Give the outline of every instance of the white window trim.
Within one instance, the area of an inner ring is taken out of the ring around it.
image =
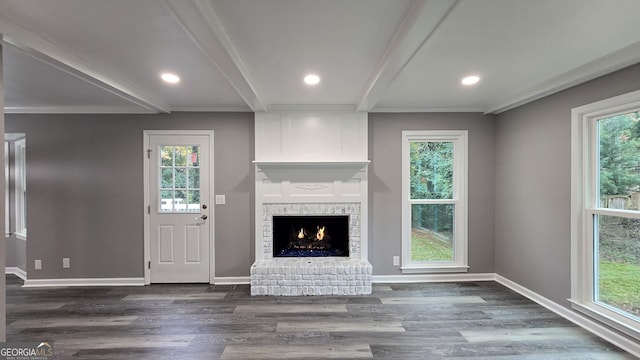
[[[26,240],[27,236],[27,231],[24,217],[23,216],[23,209],[26,204],[23,204],[22,192],[26,192],[26,139],[22,138],[14,142],[15,156],[15,179],[16,177],[15,186],[15,203],[16,225],[15,234],[18,239]]]
[[[9,183],[10,178],[9,163],[10,165],[9,156],[9,142],[5,140],[4,145],[4,149],[5,171],[5,237],[9,237],[11,233],[10,230],[10,198],[9,194],[10,190]]]
[[[446,131],[438,131],[426,130],[424,131],[402,131],[402,263],[401,267],[402,273],[431,273],[454,272],[468,272],[468,206],[468,131],[464,130]],[[437,200],[427,200],[428,203],[450,203],[455,205],[454,222],[454,261],[447,262],[443,261],[423,262],[417,263],[411,262],[411,213],[410,190],[410,141],[451,141],[454,145],[454,168],[453,189],[454,199],[445,201]]]
[[[640,322],[625,316],[605,305],[593,302],[595,289],[594,276],[593,214],[598,214],[640,218],[640,213],[633,211],[606,209],[596,209],[597,202],[596,175],[596,144],[597,134],[595,128],[597,120],[602,118],[634,111],[640,108],[640,90],[572,109],[571,170],[571,246],[572,250],[571,259],[571,300],[572,308],[628,335],[640,340],[640,333],[638,329]]]

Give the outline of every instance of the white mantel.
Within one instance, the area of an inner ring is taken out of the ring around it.
[[[371,293],[371,266],[368,261],[367,234],[368,202],[367,113],[337,110],[307,111],[281,111],[255,114],[255,123],[256,243],[255,262],[252,268],[252,294],[269,295],[335,294],[358,294]],[[272,219],[274,215],[332,215],[343,214],[349,216],[349,259],[306,258],[302,261],[272,257]],[[301,271],[311,277],[306,283],[297,279],[296,271]],[[327,267],[334,267],[336,279],[327,280]],[[316,276],[310,273],[320,269],[323,273]],[[271,278],[267,273],[277,274]],[[297,267],[307,267],[303,271]]]

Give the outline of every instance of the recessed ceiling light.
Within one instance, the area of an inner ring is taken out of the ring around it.
[[[320,81],[320,77],[314,74],[309,74],[304,77],[304,82],[309,85],[315,85],[319,83]]]
[[[176,75],[171,73],[163,73],[160,78],[166,82],[174,84],[180,82],[180,78]]]
[[[479,77],[474,75],[475,76],[468,76],[462,79],[461,82],[464,85],[472,85],[478,83],[480,79]]]

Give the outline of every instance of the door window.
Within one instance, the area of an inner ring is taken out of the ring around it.
[[[188,145],[159,145],[159,185],[159,212],[200,212],[201,208],[200,199],[200,147]]]

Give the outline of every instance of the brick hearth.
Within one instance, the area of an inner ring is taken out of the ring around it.
[[[302,295],[363,295],[372,293],[372,265],[367,261],[351,259],[331,258],[276,258],[267,260],[256,261],[251,268],[251,295],[258,295],[295,296]]]

